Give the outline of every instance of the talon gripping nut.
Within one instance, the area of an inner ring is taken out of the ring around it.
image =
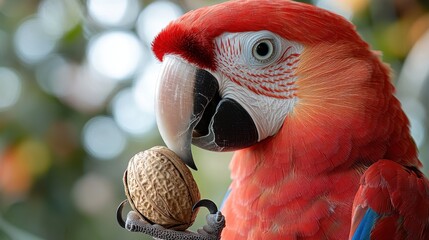
[[[177,230],[184,230],[193,224],[197,214],[192,208],[200,199],[200,193],[196,183],[189,169],[179,158],[175,153],[166,147],[157,146],[142,152],[139,152],[130,159],[128,166],[123,179],[126,196],[133,210],[137,212],[141,217],[150,223],[154,224],[158,224],[166,228]]]

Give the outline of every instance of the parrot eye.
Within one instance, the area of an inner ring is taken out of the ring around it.
[[[260,61],[266,61],[270,59],[273,55],[274,51],[274,47],[273,42],[269,39],[262,39],[255,43],[255,44],[253,47],[252,53],[255,58]]]

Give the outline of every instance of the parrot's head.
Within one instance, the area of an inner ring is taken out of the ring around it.
[[[383,100],[382,91],[393,91],[388,83],[388,70],[370,50],[367,44],[359,37],[351,23],[337,15],[310,5],[284,0],[279,1],[263,0],[237,0],[191,11],[168,25],[155,39],[152,47],[157,58],[163,63],[159,77],[156,98],[156,110],[158,127],[165,144],[174,151],[191,167],[196,169],[191,152],[191,144],[213,151],[229,151],[246,148],[274,138],[278,135],[297,135],[301,132],[306,132],[306,137],[313,136],[325,137],[337,129],[345,129],[353,125],[360,126],[366,113],[372,108],[376,109]]]

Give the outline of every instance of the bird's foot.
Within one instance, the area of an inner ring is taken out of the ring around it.
[[[206,216],[207,224],[202,229],[198,229],[196,233],[191,231],[178,231],[170,229],[167,229],[157,224],[152,224],[144,220],[137,212],[133,211],[129,212],[125,221],[122,218],[122,208],[126,201],[121,203],[118,208],[117,215],[118,223],[124,228],[133,232],[140,232],[151,236],[158,239],[169,240],[216,240],[220,239],[221,233],[225,225],[225,218],[220,211],[218,211],[216,206],[211,200],[201,200],[194,206],[193,210],[202,206],[207,207],[211,213]]]

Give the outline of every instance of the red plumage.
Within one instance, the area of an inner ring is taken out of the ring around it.
[[[429,182],[419,170],[414,167],[406,167],[390,160],[379,160],[367,169],[361,180],[361,185],[356,195],[354,203],[354,216],[351,234],[355,231],[365,211],[370,208],[380,215],[371,234],[371,239],[429,239]]]
[[[232,180],[231,191],[223,210],[227,224],[222,237],[228,239],[345,239],[354,232],[368,207],[383,215],[372,232],[372,239],[429,239],[429,212],[428,181],[418,170],[421,164],[417,156],[417,149],[410,135],[409,122],[394,94],[394,88],[390,80],[389,69],[358,35],[353,25],[341,17],[310,5],[288,1],[254,0],[229,2],[192,11],[172,23],[160,33],[153,43],[153,49],[158,59],[162,61],[164,54],[174,54],[180,56],[196,66],[213,71],[217,69],[214,53],[214,39],[224,33],[266,30],[273,32],[288,40],[298,42],[304,46],[295,74],[298,79],[296,92],[297,102],[293,110],[286,118],[282,127],[276,135],[245,149],[236,152],[230,165]]]

